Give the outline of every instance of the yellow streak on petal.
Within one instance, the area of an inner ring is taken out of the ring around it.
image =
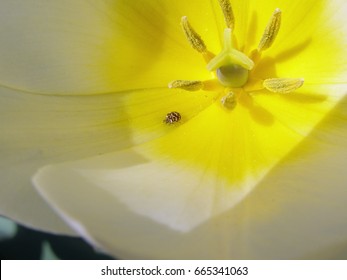
[[[244,92],[238,95],[238,105],[232,110],[222,110],[222,105],[219,101],[214,103],[188,122],[178,127],[170,133],[152,142],[149,146],[151,147],[148,156],[153,159],[166,157],[171,163],[184,166],[189,170],[204,170],[206,178],[213,177],[215,186],[221,185],[232,190],[238,189],[241,193],[256,185],[259,180],[302,141],[333,107],[340,97],[328,98],[324,93],[326,88],[318,87],[310,87],[303,93],[294,93],[290,95],[272,95],[265,92],[259,95],[255,95],[251,98]]]
[[[154,99],[148,100],[148,92],[142,96],[136,95],[130,101],[139,105],[127,108],[130,117],[136,117],[131,127],[135,131],[149,131],[162,136],[149,144],[151,151],[146,155],[153,160],[160,158],[164,155],[169,161],[179,165],[184,164],[195,170],[205,170],[207,175],[215,176],[217,184],[224,179],[228,181],[230,188],[242,188],[254,184],[301,141],[333,107],[336,102],[328,98],[298,98],[300,92],[315,94],[318,90],[323,97],[332,92],[326,87],[324,93],[318,88],[311,88],[306,86],[291,95],[282,95],[278,96],[270,93],[255,95],[251,99],[244,93],[238,100],[238,105],[232,110],[223,110],[220,100],[207,108],[213,101],[211,97],[206,103],[201,98],[211,93],[188,93],[178,90],[171,90],[169,95],[163,95],[161,100]],[[291,71],[295,70],[296,74],[305,77],[312,73],[298,73],[298,69],[305,69],[302,64],[318,63],[320,60],[312,60],[311,56],[305,54],[305,60],[297,61],[302,65],[286,68],[287,63],[301,54],[302,50],[294,44],[292,51],[288,45],[282,51],[272,47],[267,54],[273,54],[273,50],[279,53],[279,57],[273,56],[265,57],[257,66],[253,74],[255,79],[266,79],[277,75],[276,70],[283,71],[290,71],[290,75],[295,77]],[[182,125],[177,127],[161,128],[163,116],[172,111],[178,111],[182,116]],[[340,46],[325,44],[325,50],[332,52]],[[308,54],[318,50],[308,45],[304,52]],[[299,13],[300,19],[305,20],[305,16],[310,16],[308,11]],[[325,36],[317,36],[318,30],[314,39],[321,43]],[[316,16],[322,12],[321,6],[313,11]],[[304,33],[300,33],[299,41],[305,38]],[[141,103],[142,99],[147,100],[145,104]],[[292,32],[297,33],[299,26]],[[200,99],[194,104],[189,102]],[[292,6],[286,5],[287,10]],[[320,67],[329,67],[324,64]]]
[[[221,105],[216,103],[197,116],[188,123],[180,127],[175,131],[155,141],[155,145],[158,155],[165,154],[170,157],[178,164],[184,164],[193,168],[201,168],[206,171],[206,176],[211,175],[216,177],[216,186],[226,179],[229,183],[224,186],[241,190],[250,187],[248,182],[260,180],[266,170],[267,171],[297,143],[302,137],[274,120],[265,112],[251,108],[250,100],[244,101],[248,105],[236,106],[232,111],[221,110]]]

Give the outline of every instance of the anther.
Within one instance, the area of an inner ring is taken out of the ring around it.
[[[267,79],[263,81],[263,86],[270,91],[276,93],[284,93],[282,94],[290,93],[294,91],[302,86],[304,82],[304,79],[300,78],[270,78],[272,79]]]
[[[229,0],[218,0],[219,3],[224,15],[225,21],[227,27],[233,30],[234,29],[235,21],[235,20],[233,12],[232,7]]]
[[[203,82],[199,81],[180,80],[174,80],[168,84],[168,87],[171,89],[178,88],[183,89],[189,91],[197,91],[202,89],[203,87]]]
[[[181,24],[185,35],[188,41],[192,47],[200,53],[206,53],[207,51],[206,45],[200,36],[192,27],[188,21],[188,19],[185,15],[181,20]]]
[[[268,24],[263,34],[260,42],[258,46],[258,51],[260,52],[265,50],[269,48],[273,43],[274,42],[280,28],[281,20],[281,10],[277,8],[272,15]]]
[[[235,108],[236,104],[237,104],[235,94],[231,91],[221,99],[221,103],[226,109],[231,110]]]

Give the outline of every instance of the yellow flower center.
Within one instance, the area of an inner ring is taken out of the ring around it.
[[[235,39],[233,31],[235,19],[231,5],[229,0],[218,0],[223,13],[226,25],[224,32],[224,44],[220,53],[215,55],[208,50],[200,35],[191,26],[186,16],[182,17],[181,24],[185,35],[192,48],[201,53],[207,64],[206,69],[212,72],[214,79],[210,81],[196,81],[176,80],[169,83],[169,88],[180,88],[188,91],[207,90],[211,90],[216,91],[224,89],[224,95],[221,99],[221,104],[227,109],[231,110],[236,106],[238,98],[243,94],[248,94],[255,91],[265,89],[271,92],[283,94],[290,93],[302,86],[304,81],[302,78],[273,78],[262,80],[256,79],[252,77],[252,71],[260,60],[262,52],[271,47],[275,40],[280,28],[281,22],[281,10],[276,8],[265,29],[259,44],[257,48],[248,55],[238,50],[233,43]]]

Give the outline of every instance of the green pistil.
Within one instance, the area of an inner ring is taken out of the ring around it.
[[[237,50],[233,47],[232,36],[232,31],[230,28],[226,28],[224,32],[224,43],[223,50],[207,64],[207,69],[210,71],[217,71],[217,76],[221,84],[225,86],[232,87],[241,87],[247,82],[249,70],[251,70],[254,66],[254,62],[243,53]]]

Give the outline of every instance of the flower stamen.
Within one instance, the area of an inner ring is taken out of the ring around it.
[[[304,82],[304,78],[270,78],[272,79],[268,79],[264,80],[263,85],[266,89],[272,92],[276,93],[280,93],[284,94],[293,92],[294,91],[302,86]]]
[[[189,80],[174,80],[167,85],[171,89],[182,89],[188,91],[199,91],[199,90],[220,92],[223,88],[227,91],[225,95],[220,101],[222,106],[229,110],[234,109],[237,103],[238,92],[234,92],[241,88],[247,92],[253,92],[263,90],[264,88],[271,92],[283,94],[290,93],[301,87],[305,81],[300,78],[272,78],[263,80],[250,76],[255,65],[259,62],[262,52],[271,47],[277,37],[281,23],[281,16],[282,12],[279,8],[275,9],[264,31],[258,47],[251,52],[249,56],[238,50],[234,43],[233,29],[235,24],[235,20],[230,0],[218,0],[220,6],[224,15],[225,22],[227,26],[224,31],[224,43],[221,52],[216,56],[208,51],[206,46],[200,35],[191,26],[186,16],[181,18],[181,24],[189,44],[205,58],[207,70],[212,72],[213,79],[205,81]]]
[[[184,15],[181,19],[181,24],[185,35],[191,46],[200,53],[203,53],[207,51],[206,45],[205,44],[201,37],[192,27],[189,22],[187,17],[185,16]]]
[[[229,0],[218,0],[218,1],[223,12],[226,25],[226,26],[232,30],[234,29],[235,21],[234,14],[232,8],[232,7]]]
[[[272,15],[268,24],[263,34],[260,42],[258,46],[258,52],[261,52],[269,48],[273,43],[274,42],[280,28],[281,20],[281,10],[277,8]]]
[[[191,47],[197,51],[202,54],[206,62],[209,62],[215,55],[209,51],[208,50],[204,42],[201,37],[192,27],[189,22],[187,17],[183,16],[181,19],[181,25],[183,29],[185,35]]]
[[[183,89],[189,91],[197,91],[202,89],[203,87],[203,82],[194,80],[193,81],[185,80],[174,80],[168,84],[168,87],[171,89],[178,88]]]
[[[226,109],[231,110],[235,108],[237,104],[236,99],[236,97],[234,93],[235,92],[229,91],[226,95],[222,97],[221,102],[221,103]]]

